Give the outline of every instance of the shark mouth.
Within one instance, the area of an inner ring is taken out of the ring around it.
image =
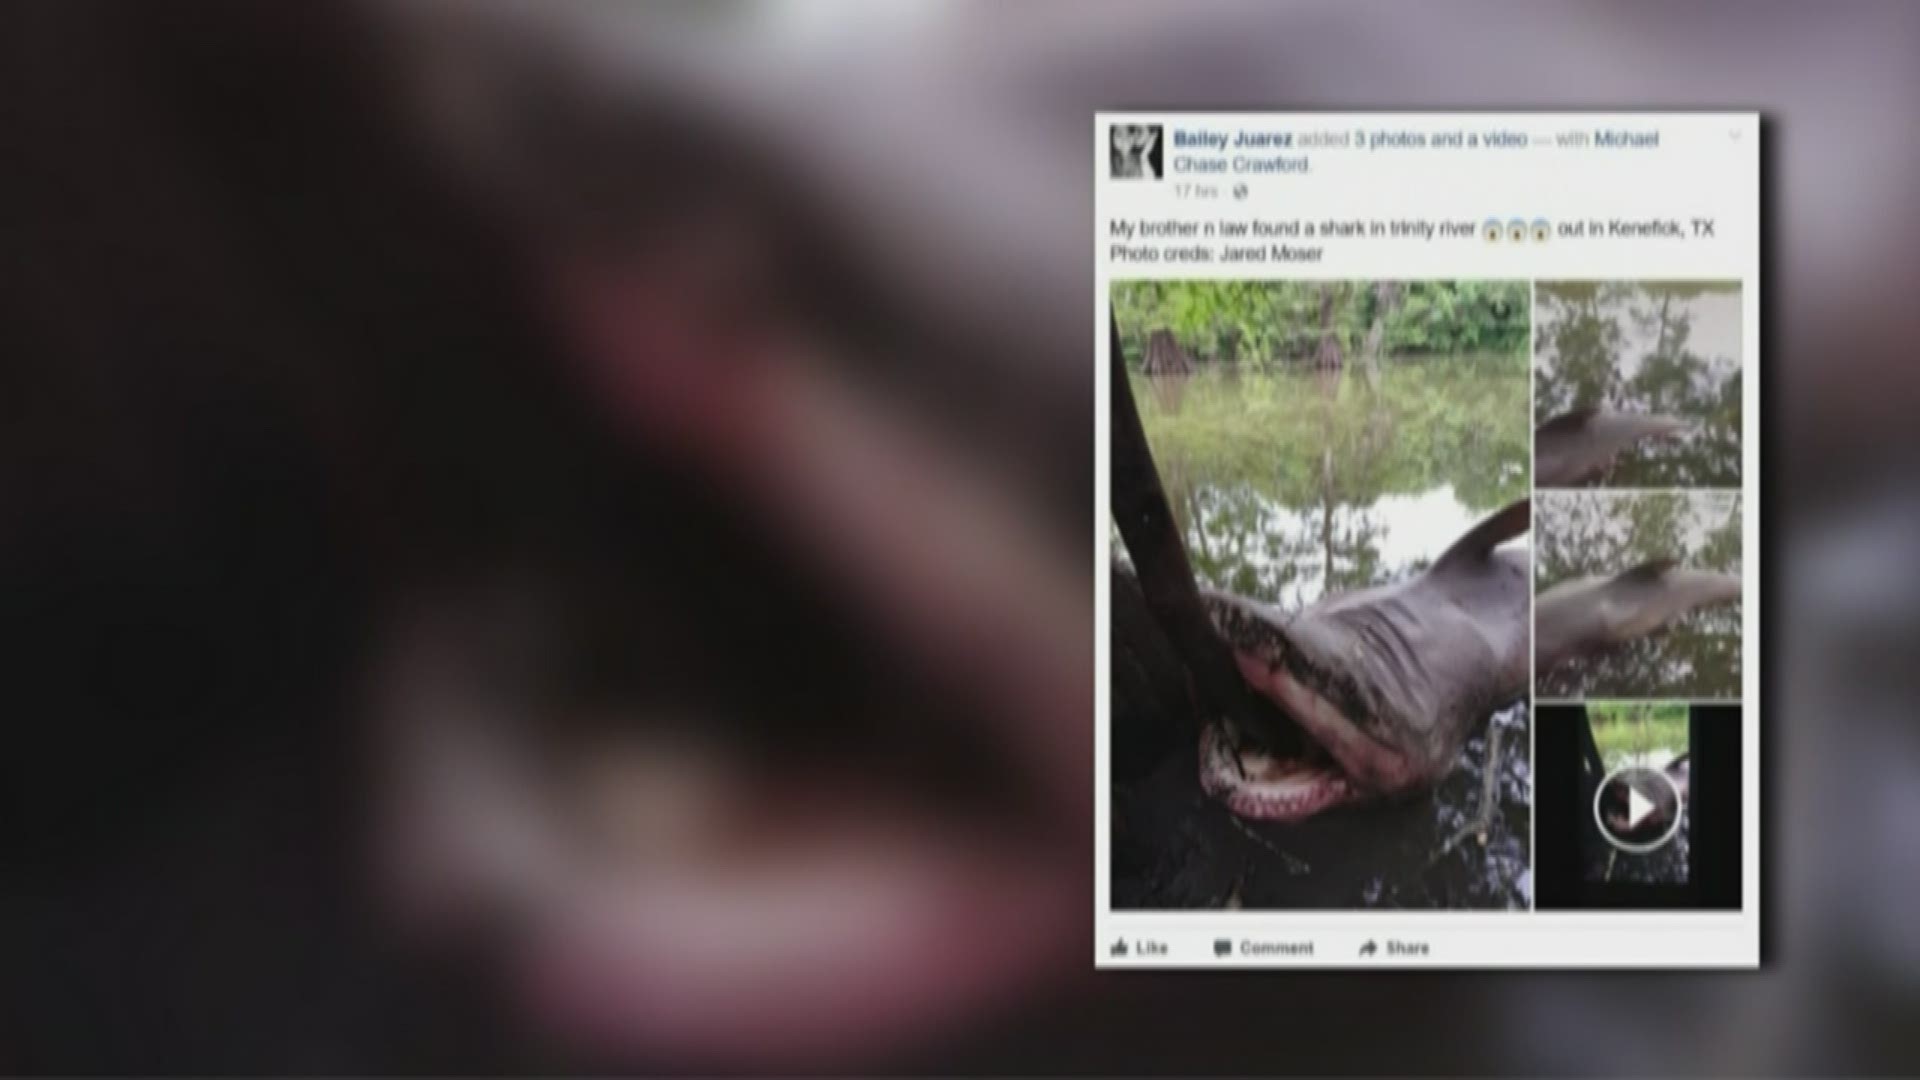
[[[1246,651],[1235,650],[1235,660],[1250,685],[1272,701],[1299,726],[1303,752],[1279,754],[1221,720],[1208,724],[1201,734],[1200,777],[1203,790],[1241,817],[1258,820],[1297,822],[1341,805],[1365,800],[1394,785],[1405,773],[1404,760],[1398,753],[1366,734],[1332,701],[1284,665],[1271,665]]]
[[[1248,819],[1291,823],[1302,821],[1322,812],[1362,798],[1362,794],[1316,744],[1310,744],[1307,753],[1298,757],[1279,757],[1237,736],[1224,720],[1205,725],[1200,735],[1200,779],[1203,790],[1238,816]]]

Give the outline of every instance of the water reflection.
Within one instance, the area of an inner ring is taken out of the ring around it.
[[[1679,417],[1694,422],[1694,429],[1680,438],[1648,440],[1624,452],[1595,483],[1599,486],[1647,488],[1690,487],[1739,487],[1741,471],[1742,357],[1742,297],[1738,283],[1558,282],[1541,284],[1536,288],[1535,408],[1538,421],[1590,406]]]
[[[1286,370],[1223,374],[1221,364],[1186,378],[1134,376],[1136,400],[1174,513],[1203,584],[1297,609],[1328,594],[1398,580],[1426,566],[1479,519],[1528,492],[1530,450],[1524,361],[1508,356],[1469,356],[1387,365],[1371,379]]]

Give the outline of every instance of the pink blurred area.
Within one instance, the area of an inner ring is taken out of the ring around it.
[[[68,1],[0,16],[0,245],[0,606],[17,642],[1,694],[14,736],[0,760],[0,1065],[31,1072],[696,1070],[1635,1072],[1903,1071],[1919,1065],[1920,937],[1907,918],[1920,873],[1907,828],[1920,804],[1910,656],[1920,613],[1912,439],[1920,329],[1920,7],[1895,3],[589,3],[584,0],[379,0],[358,5]],[[1769,239],[1765,272],[1767,969],[1747,976],[1097,977],[1092,973],[1091,114],[1130,108],[1755,108],[1765,115]]]

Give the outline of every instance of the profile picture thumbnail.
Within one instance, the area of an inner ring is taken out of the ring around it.
[[[1163,175],[1163,131],[1161,125],[1143,125],[1115,124],[1110,127],[1110,174],[1113,179],[1160,179]]]

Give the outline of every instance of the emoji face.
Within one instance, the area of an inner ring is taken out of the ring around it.
[[[1487,242],[1498,242],[1504,236],[1504,229],[1499,219],[1488,218],[1483,226],[1483,236]]]
[[[1532,223],[1531,232],[1533,240],[1537,242],[1545,242],[1551,237],[1551,225],[1545,218],[1539,218]]]
[[[1507,239],[1517,243],[1523,242],[1529,238],[1530,231],[1526,222],[1521,219],[1515,218],[1507,223]]]

